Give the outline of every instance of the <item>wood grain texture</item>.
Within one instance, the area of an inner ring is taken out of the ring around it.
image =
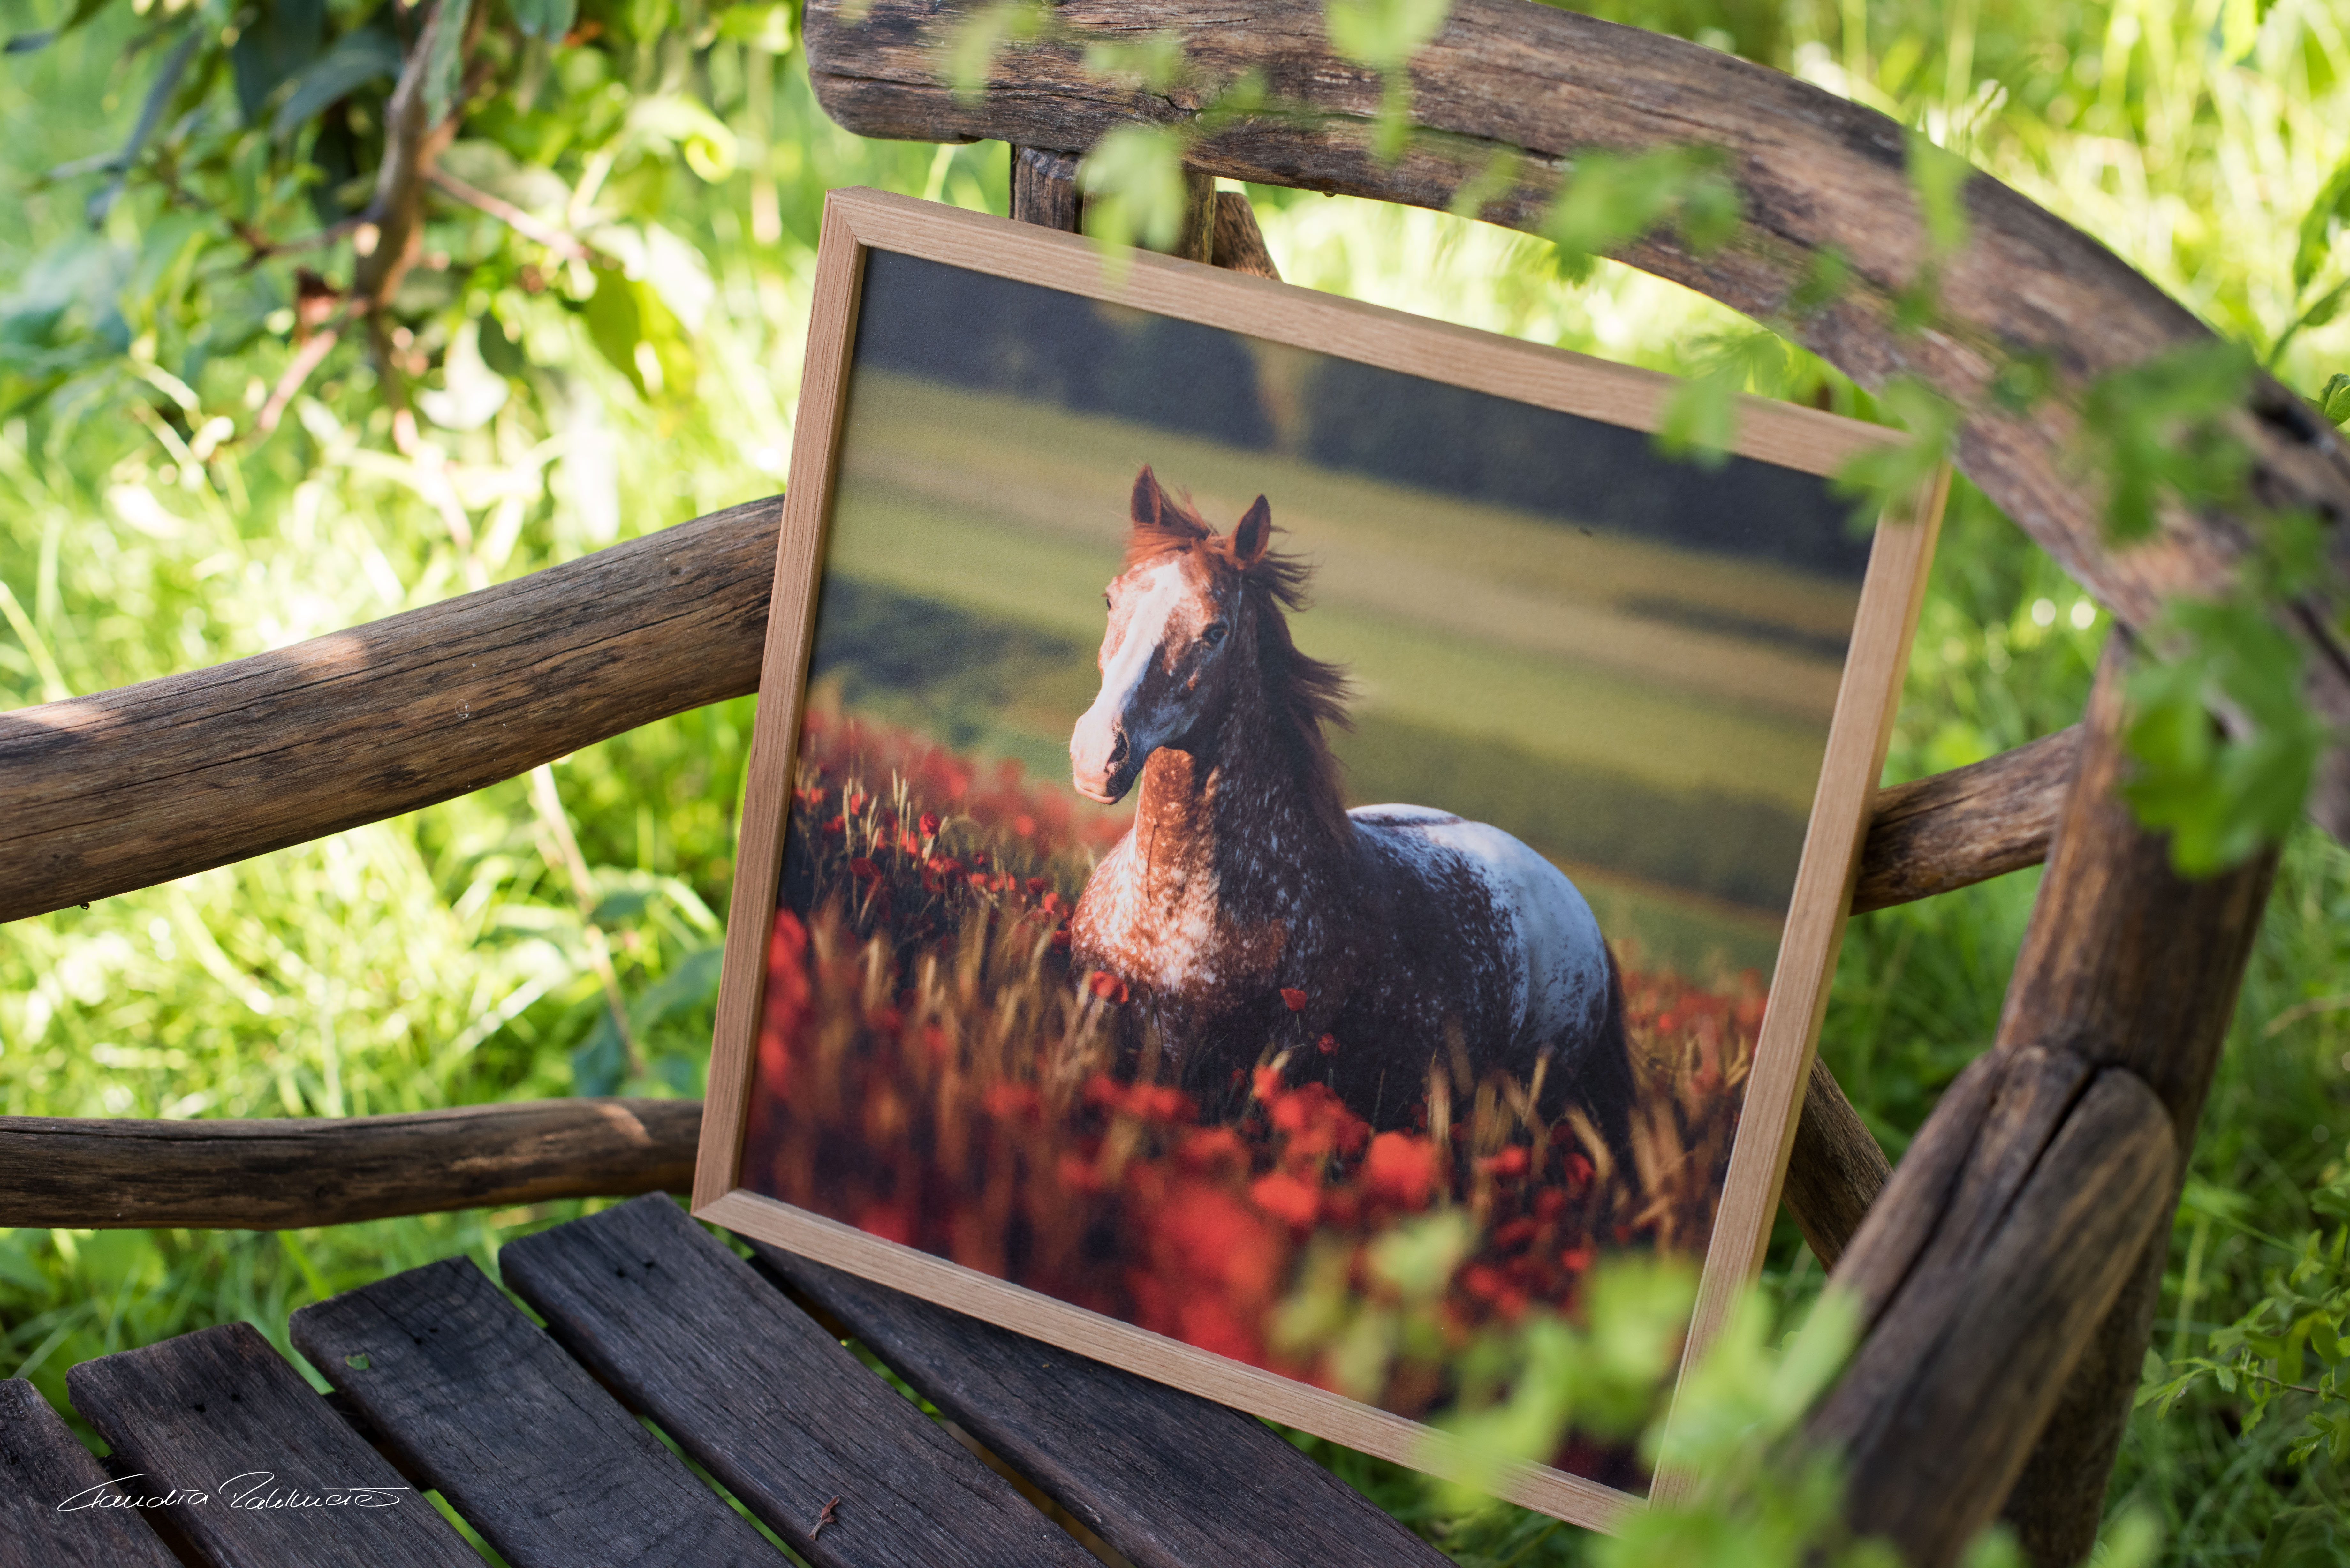
[[[613,733],[753,689],[778,509],[772,499],[739,506],[493,588],[213,668],[0,714],[0,920],[16,919],[172,879],[470,793]]]
[[[780,1554],[521,1313],[470,1259],[457,1258],[412,1270],[296,1312],[290,1323],[293,1345],[359,1409],[373,1430],[397,1450],[401,1469],[441,1492],[514,1568],[573,1568],[599,1560],[660,1568],[783,1568]]]
[[[1278,281],[1280,275],[1255,218],[1247,194],[1235,192],[1220,192],[1215,194],[1211,262],[1218,267]]]
[[[1808,1427],[1810,1439],[1846,1449],[1846,1520],[1858,1534],[1886,1537],[1912,1568],[1947,1568],[1997,1511],[2087,1342],[2156,1229],[2180,1163],[2166,1110],[2149,1088],[2124,1068],[2095,1069],[2065,1052],[2009,1055],[2010,1072],[1941,1224],[1900,1293]]]
[[[80,1364],[67,1374],[73,1405],[111,1445],[119,1461],[160,1496],[180,1488],[182,1498],[159,1511],[207,1561],[224,1567],[286,1563],[368,1564],[371,1568],[480,1568],[481,1558],[385,1459],[356,1436],[250,1325],[239,1321]]]
[[[1076,180],[1078,160],[1076,155],[1016,145],[1011,149],[1010,214],[1013,219],[1062,232],[1079,232],[1082,214],[1082,196]]]
[[[1012,1489],[871,1373],[766,1281],[689,1220],[667,1197],[650,1196],[506,1245],[499,1256],[503,1277],[548,1324],[549,1332],[604,1383],[660,1424],[671,1438],[816,1568],[904,1564],[1090,1568],[1094,1560]],[[840,1500],[833,1521],[814,1533],[828,1499]]]
[[[399,1215],[684,1189],[691,1183],[702,1110],[699,1101],[584,1098],[473,1106],[405,1115],[341,1118],[194,1119],[0,1117],[0,1226],[294,1230]]]
[[[1940,317],[1930,333],[1906,329],[1898,305],[1932,255],[1898,123],[1795,78],[1693,44],[1516,0],[1458,0],[1440,34],[1411,59],[1413,138],[1398,159],[1378,158],[1371,144],[1382,91],[1377,74],[1333,56],[1315,0],[1077,0],[1055,7],[1055,35],[999,51],[983,93],[951,92],[939,45],[985,0],[814,0],[805,19],[813,85],[832,118],[859,134],[931,140],[989,138],[1079,151],[1121,123],[1187,124],[1225,84],[1254,70],[1278,111],[1242,118],[1191,143],[1186,158],[1216,175],[1443,208],[1498,155],[1517,155],[1520,179],[1482,208],[1486,220],[1535,232],[1561,180],[1585,154],[1696,144],[1721,150],[1742,199],[1743,223],[1731,243],[1701,254],[1660,230],[1614,254],[1780,328],[1873,389],[1904,375],[1930,385],[1963,410],[1956,464],[2127,625],[2144,626],[2170,596],[2214,590],[2230,576],[2243,534],[2230,519],[2171,514],[2150,545],[2117,551],[2105,541],[2099,495],[2068,455],[2080,394],[2095,378],[2211,336],[2193,316],[2095,241],[1980,171],[1963,186],[1969,239],[1939,265]],[[2350,449],[2301,399],[2261,376],[2234,424],[2252,451],[2252,493],[2270,506],[2303,506],[2330,524],[2336,564],[2350,551]],[[1085,68],[1088,43],[1141,38],[1164,28],[1182,37],[1189,81],[1150,92]],[[2350,659],[2320,603],[2293,622],[2316,647],[2311,686],[2323,713],[2350,720]],[[1993,379],[2012,356],[2048,365],[2055,394],[2040,407],[2017,412],[1992,396]],[[1797,295],[1819,255],[1835,251],[1846,284],[1828,306],[1802,309]],[[2314,811],[2338,836],[2350,829],[2350,763],[2336,764]]]
[[[2274,873],[2273,851],[2206,881],[2184,881],[2169,867],[2167,840],[2138,826],[2116,792],[2127,765],[2120,738],[2129,643],[2119,635],[2109,642],[2083,724],[2082,754],[2002,1014],[2002,1039],[2058,1043],[2099,1063],[2126,1066],[2150,1085],[2170,1118],[2181,1179]],[[2102,1515],[2105,1484],[2120,1445],[2148,1341],[2169,1235],[2167,1224],[2154,1231],[2040,1438],[2004,1511],[2030,1558],[2043,1568],[2067,1568],[2089,1555]],[[2166,1217],[2177,1207],[2176,1185],[2158,1205]]]
[[[1946,470],[1927,491],[1910,498],[1906,514],[1879,519],[1771,988],[1742,1103],[1737,1136],[1722,1185],[1681,1365],[1684,1376],[1705,1351],[1761,1267],[1797,1132],[1874,795],[1883,767],[1949,482]],[[1659,1473],[1652,1493],[1662,1501],[1679,1501],[1697,1478],[1668,1468]]]
[[[1890,1178],[1892,1166],[1825,1063],[1815,1056],[1810,1070],[1781,1197],[1815,1257],[1824,1267],[1833,1270]]]
[[[1926,898],[2042,862],[2077,762],[2080,738],[2077,725],[1976,763],[1879,791],[1877,797],[1851,909],[1858,914]]]
[[[1531,1464],[1503,1469],[1497,1481],[1486,1456],[1466,1450],[1458,1441],[1412,1420],[1058,1300],[738,1188],[695,1210],[696,1217],[1040,1341],[1104,1362],[1135,1369],[1148,1377],[1433,1474],[1457,1476],[1506,1499],[1596,1529],[1611,1529],[1639,1503],[1627,1494],[1566,1473]]]
[[[767,565],[770,600],[756,681],[765,694],[757,706],[747,764],[720,988],[715,1008],[712,1058],[706,1078],[704,1121],[692,1193],[697,1210],[733,1185],[746,1116],[750,1039],[761,1002],[781,863],[783,813],[794,771],[801,695],[812,646],[814,612],[846,406],[847,370],[853,347],[863,275],[852,226],[836,217],[841,197],[828,193],[819,239],[792,456],[775,550]]]
[[[1215,1568],[1242,1562],[1441,1567],[1443,1556],[1259,1422],[1218,1404],[1004,1330],[763,1242],[752,1243],[759,1262],[874,1353],[925,1397],[1139,1568]]]
[[[99,1490],[119,1496],[102,1465],[79,1441],[31,1383],[20,1378],[0,1381],[0,1568],[178,1568],[178,1560],[135,1510],[71,1506]]]

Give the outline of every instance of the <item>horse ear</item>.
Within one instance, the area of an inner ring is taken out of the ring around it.
[[[1234,556],[1243,570],[1255,566],[1264,556],[1270,545],[1272,529],[1269,504],[1262,493],[1237,525],[1232,535]]]
[[[1165,498],[1151,468],[1146,464],[1139,472],[1132,492],[1130,514],[1135,527],[1156,530],[1160,527]]]

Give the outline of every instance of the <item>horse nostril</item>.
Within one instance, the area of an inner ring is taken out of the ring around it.
[[[1125,760],[1129,752],[1129,739],[1125,733],[1119,732],[1114,736],[1108,760],[1111,766],[1115,766]]]

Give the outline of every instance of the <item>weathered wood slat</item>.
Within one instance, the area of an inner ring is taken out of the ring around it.
[[[0,1568],[178,1568],[178,1560],[134,1510],[94,1505],[96,1497],[122,1495],[96,1458],[86,1449],[31,1383],[22,1379],[0,1380]]]
[[[83,1363],[67,1374],[72,1400],[139,1480],[124,1483],[175,1498],[159,1510],[207,1562],[229,1568],[290,1563],[368,1563],[372,1568],[480,1568],[481,1558],[384,1458],[358,1438],[251,1326],[240,1321]]]
[[[930,140],[996,139],[1080,151],[1122,123],[1190,124],[1221,88],[1253,71],[1276,111],[1232,119],[1186,149],[1191,163],[1218,175],[1446,209],[1501,157],[1517,156],[1518,180],[1482,206],[1485,219],[1538,233],[1560,178],[1582,155],[1693,144],[1721,150],[1742,200],[1743,220],[1731,242],[1700,254],[1664,230],[1623,247],[1617,256],[1783,329],[1870,389],[1906,375],[1929,384],[1962,410],[1956,465],[2129,626],[2145,626],[2171,595],[2212,593],[2228,579],[2246,533],[2228,519],[2173,514],[2154,542],[2120,550],[2106,540],[2099,491],[2071,455],[2076,400],[2094,378],[2211,336],[2198,319],[2105,247],[1984,173],[1965,182],[1968,243],[1936,263],[1908,171],[1908,133],[1891,119],[1783,74],[1697,45],[1518,0],[1455,0],[1442,30],[1410,62],[1415,136],[1397,158],[1381,158],[1373,144],[1384,89],[1377,73],[1334,56],[1317,0],[1070,0],[1053,8],[1054,33],[998,51],[983,92],[956,91],[942,45],[986,0],[812,0],[804,17],[813,85],[830,116],[858,134]],[[2350,449],[2299,397],[2259,376],[2235,426],[2252,452],[2251,492],[2273,507],[2303,506],[2334,524],[2337,562],[2350,547]],[[1180,36],[1190,79],[1167,86],[1087,68],[1087,43],[1164,33]],[[2350,659],[2321,604],[2292,624],[2320,648],[2310,678],[2321,711],[2350,719]],[[2056,391],[2043,406],[2017,410],[1993,395],[1994,379],[2012,357],[2047,365]],[[1929,262],[1937,265],[1939,315],[1934,332],[1912,331],[1899,304]],[[2330,771],[2313,813],[2339,836],[2350,832],[2350,765]],[[1834,253],[1845,285],[1835,300],[1814,309],[1798,302],[1822,255]]]
[[[1228,1407],[1030,1339],[761,1242],[750,1243],[760,1262],[880,1358],[932,1404],[1139,1568],[1215,1568],[1242,1562],[1440,1566],[1443,1556],[1260,1423]]]
[[[0,920],[18,918],[163,881],[462,795],[650,720],[753,691],[764,630],[779,504],[771,499],[732,508],[486,590],[213,668],[0,715]]]
[[[1891,1164],[1824,1062],[1814,1059],[1807,1085],[1781,1197],[1820,1264],[1833,1270],[1891,1176]]]
[[[295,1229],[440,1210],[689,1189],[702,1110],[698,1100],[581,1098],[475,1106],[384,1116],[192,1120],[0,1117],[0,1226],[138,1228]]]
[[[2079,753],[2078,724],[1977,763],[1882,790],[1875,802],[1851,909],[1861,913],[1934,896],[2042,862]]]
[[[2101,1064],[2126,1067],[2149,1085],[2170,1117],[2178,1160],[2178,1179],[2158,1207],[2171,1214],[2274,873],[2273,851],[2207,881],[2185,882],[2171,870],[2165,839],[2140,829],[2116,792],[2127,765],[2120,741],[2126,641],[2117,637],[2109,648],[2083,725],[2087,739],[2002,1014],[2002,1037],[2060,1042]],[[2067,1568],[2087,1558],[2102,1519],[2105,1485],[2118,1450],[2148,1345],[2170,1236],[2166,1223],[2156,1229],[2065,1387],[2006,1506],[2005,1515],[2031,1559],[2042,1568]]]
[[[523,1314],[470,1260],[458,1258],[415,1269],[301,1310],[291,1320],[292,1341],[398,1452],[403,1469],[440,1491],[514,1568],[575,1568],[593,1561],[679,1568],[782,1567],[782,1556]]]
[[[873,1375],[767,1282],[699,1228],[667,1197],[650,1196],[506,1245],[499,1259],[505,1282],[547,1321],[549,1332],[604,1383],[652,1419],[781,1537],[819,1568],[905,1564],[1091,1567],[1093,1559],[1011,1488]]]

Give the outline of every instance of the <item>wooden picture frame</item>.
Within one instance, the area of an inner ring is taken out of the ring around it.
[[[1048,1342],[1363,1450],[1443,1473],[1480,1474],[1479,1462],[1423,1423],[1043,1293],[768,1196],[740,1180],[768,956],[843,431],[867,258],[875,252],[910,256],[1280,345],[1635,431],[1654,431],[1675,386],[1671,379],[1183,261],[1139,253],[1112,267],[1082,238],[870,191],[845,190],[827,198],[747,784],[692,1207],[696,1216]],[[1942,507],[1939,483],[1879,521],[1869,545],[1824,753],[1709,1240],[1681,1366],[1700,1353],[1762,1258],[1818,1030]],[[1890,432],[1800,407],[1741,399],[1734,455],[1811,477],[1832,475],[1855,453],[1896,439]],[[1544,1466],[1513,1466],[1500,1488],[1510,1500],[1604,1530],[1641,1503],[1638,1495]],[[1674,1495],[1689,1478],[1657,1475],[1649,1495]]]

